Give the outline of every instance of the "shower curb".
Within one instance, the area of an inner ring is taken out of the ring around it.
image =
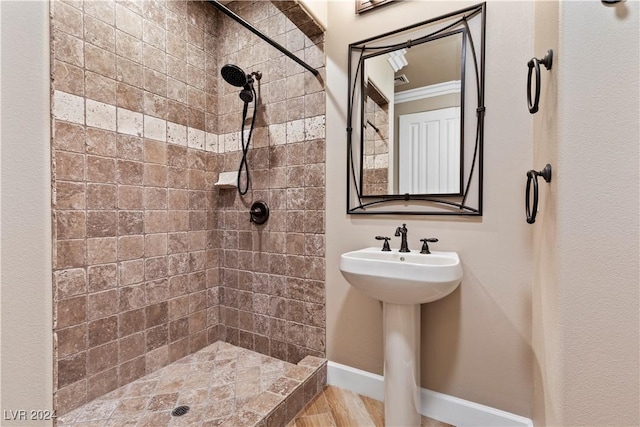
[[[290,368],[267,389],[259,394],[244,405],[232,416],[223,423],[220,427],[285,427],[317,394],[322,391],[327,382],[327,360],[312,356],[307,356],[296,365]]]

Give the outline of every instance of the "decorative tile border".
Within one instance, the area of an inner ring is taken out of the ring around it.
[[[193,149],[222,154],[241,150],[238,132],[229,133],[220,135],[137,112],[55,89],[53,96],[53,106],[52,110],[54,119],[104,130],[115,131],[120,134],[135,136],[188,147]],[[321,115],[268,126],[268,135],[271,145],[283,145],[325,138],[325,116]],[[250,130],[246,129],[244,134],[246,138]],[[258,131],[254,128],[254,136]]]
[[[53,96],[53,118],[59,120],[109,131],[117,131],[117,133],[141,137],[158,141],[180,145],[199,150],[217,153],[224,152],[224,150],[220,151],[218,146],[219,136],[215,134],[155,117],[68,93],[56,89]]]

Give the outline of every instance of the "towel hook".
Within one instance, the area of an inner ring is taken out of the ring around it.
[[[530,224],[534,224],[538,209],[538,176],[542,176],[547,183],[551,181],[552,169],[550,164],[547,164],[544,169],[540,171],[530,170],[527,173],[527,178],[525,200],[526,198],[526,221]],[[530,202],[531,183],[533,182],[533,209],[531,209]]]
[[[540,69],[540,64],[543,64],[547,70],[551,70],[553,59],[553,50],[549,49],[546,54],[542,59],[532,58],[528,63],[527,96],[529,111],[532,114],[536,113],[539,107],[540,89],[541,82]],[[532,104],[531,95],[531,91],[532,75],[534,68],[536,79],[534,102]]]

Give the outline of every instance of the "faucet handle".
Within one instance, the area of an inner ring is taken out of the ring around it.
[[[390,237],[376,236],[375,239],[378,240],[384,240],[382,251],[391,251],[389,243]]]
[[[424,239],[420,239],[421,242],[423,242],[423,245],[420,253],[423,254],[431,254],[430,250],[429,249],[428,243],[433,243],[438,242],[438,239],[436,238],[426,238]]]

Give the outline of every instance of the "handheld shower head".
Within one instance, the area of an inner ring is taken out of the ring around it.
[[[221,70],[221,74],[225,81],[230,84],[237,87],[243,87],[249,83],[249,77],[241,68],[236,65],[232,64],[225,64]]]
[[[246,103],[252,102],[254,98],[252,92],[251,87],[248,83],[240,92],[239,96],[240,96],[241,100],[245,102]]]
[[[257,94],[253,86],[254,78],[258,81],[263,77],[261,72],[255,71],[250,74],[246,74],[241,68],[233,64],[225,64],[221,70],[221,74],[224,80],[231,85],[242,88],[239,95],[244,104],[241,125],[240,136],[242,151],[242,158],[238,172],[238,179],[237,184],[239,193],[244,196],[249,188],[249,181],[250,179],[248,161],[247,162],[249,145],[255,124],[258,107]],[[245,141],[245,123],[248,111],[249,105],[254,100],[253,115],[251,122],[250,129]],[[245,173],[244,186],[242,184],[242,172],[244,168]]]

